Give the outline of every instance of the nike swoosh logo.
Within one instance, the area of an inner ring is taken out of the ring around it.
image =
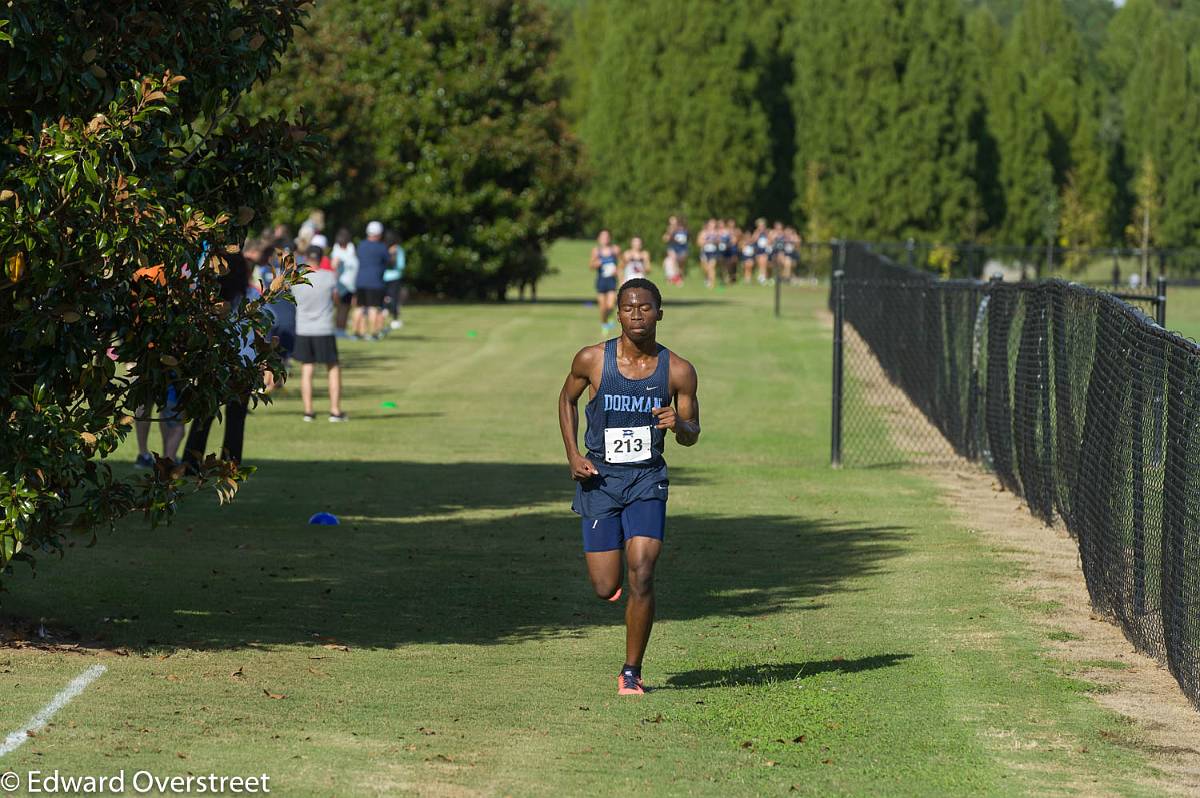
[[[656,386],[646,387],[646,391],[649,392],[656,390]]]

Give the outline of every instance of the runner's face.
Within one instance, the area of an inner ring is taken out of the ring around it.
[[[621,295],[618,307],[618,317],[625,335],[631,340],[638,342],[654,339],[657,323],[661,318],[661,310],[657,308],[653,295],[648,290],[641,288],[634,288],[624,291]]]

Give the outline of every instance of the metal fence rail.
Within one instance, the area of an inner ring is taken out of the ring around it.
[[[833,461],[853,466],[952,457],[979,462],[992,470],[1006,487],[1024,498],[1033,514],[1049,523],[1060,518],[1077,542],[1093,606],[1114,618],[1137,648],[1163,660],[1193,703],[1200,699],[1200,346],[1168,331],[1142,310],[1096,288],[1054,280],[1034,283],[939,279],[900,265],[860,244],[846,245],[844,267],[831,283],[831,306],[835,311],[835,420]],[[1166,298],[1161,287],[1150,304],[1161,313]]]

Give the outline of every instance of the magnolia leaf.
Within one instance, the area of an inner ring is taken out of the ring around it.
[[[85,64],[89,64],[94,61],[97,55],[97,52],[95,48],[90,48],[82,54],[82,59]]]
[[[179,361],[176,357],[169,355],[162,355],[160,358],[160,362],[164,365],[168,367],[175,367],[179,365]]]
[[[260,33],[251,38],[248,43],[249,48],[253,51],[257,51],[265,41],[265,37]]]
[[[103,79],[107,78],[107,72],[103,68],[98,65],[93,65],[90,69],[91,74],[99,79]]]
[[[13,199],[17,195],[11,190],[6,189],[1,191],[0,192],[0,202],[7,202]]]
[[[18,252],[6,258],[6,271],[9,280],[14,283],[19,282],[26,275],[26,258],[24,252]]]
[[[166,278],[163,263],[150,267],[143,267],[134,272],[134,280],[148,279],[150,281],[162,285],[166,285]]]
[[[230,30],[227,37],[229,42],[234,42],[242,38],[245,32],[243,28],[239,26]]]

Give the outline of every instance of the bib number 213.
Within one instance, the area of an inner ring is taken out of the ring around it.
[[[605,460],[609,463],[627,463],[644,461],[650,459],[652,455],[651,444],[651,426],[647,426],[628,428],[605,428]]]

